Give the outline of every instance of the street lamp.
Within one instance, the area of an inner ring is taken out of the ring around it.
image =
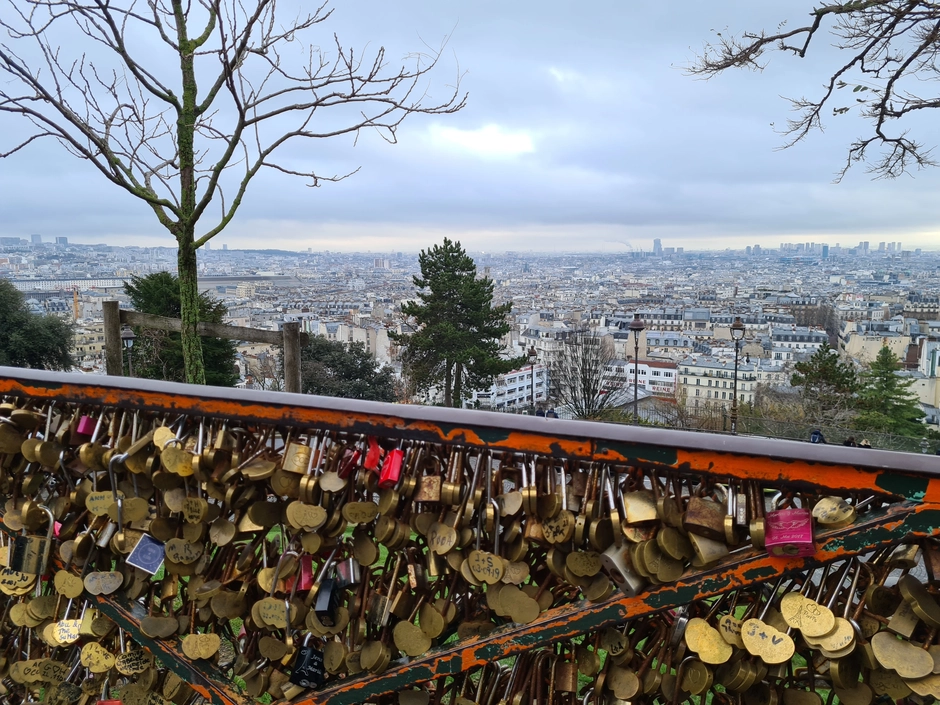
[[[131,350],[136,336],[130,327],[124,326],[121,331],[121,338],[123,345],[127,350],[129,376],[133,377]]]
[[[740,344],[745,334],[745,326],[740,317],[736,317],[730,328],[730,332],[735,345],[735,355],[733,385],[733,396],[731,410],[731,433],[736,435],[736,429],[738,405],[737,385]]]
[[[635,350],[634,359],[634,425],[639,425],[638,414],[638,360],[639,338],[640,334],[645,328],[645,324],[641,319],[639,313],[635,313],[634,318],[629,325],[629,329],[632,333],[634,337]]]
[[[536,401],[535,386],[535,379],[534,366],[538,359],[538,355],[534,346],[531,346],[528,352],[528,359],[530,363],[531,385],[531,391],[532,413],[534,416],[535,412]]]

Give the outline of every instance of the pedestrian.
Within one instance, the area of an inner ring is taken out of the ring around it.
[[[859,443],[859,447],[867,448],[871,448],[872,447],[870,442],[868,439],[864,439]]]
[[[854,436],[849,436],[843,443],[844,446],[851,447],[858,447],[858,444],[855,439]]]
[[[554,408],[550,408],[546,413],[545,416],[549,418],[558,418],[557,414]]]
[[[538,417],[545,417],[546,415],[545,411],[541,408],[538,408],[534,414]]]
[[[826,444],[826,441],[822,433],[818,428],[812,431],[810,438],[810,442],[818,444]]]

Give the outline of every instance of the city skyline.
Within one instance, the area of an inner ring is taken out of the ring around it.
[[[252,248],[261,243],[290,250],[371,251],[417,251],[451,237],[472,251],[650,251],[653,238],[687,250],[740,250],[755,244],[775,249],[782,240],[854,247],[858,241],[902,241],[906,247],[930,249],[937,240],[935,194],[940,186],[940,170],[929,169],[895,181],[874,181],[857,165],[839,185],[831,183],[850,142],[868,126],[850,115],[826,118],[826,134],[815,133],[791,150],[778,151],[783,139],[770,125],[784,123],[790,107],[780,96],[815,96],[837,52],[821,45],[804,60],[773,54],[764,73],[735,72],[704,82],[685,75],[683,68],[715,33],[772,28],[782,19],[804,24],[810,5],[777,2],[741,7],[728,1],[677,11],[667,6],[629,7],[604,2],[584,10],[560,3],[431,7],[413,0],[392,9],[374,0],[357,0],[340,5],[323,29],[355,47],[386,47],[390,62],[449,37],[442,64],[427,85],[432,94],[445,90],[459,74],[471,96],[467,107],[457,115],[406,120],[393,147],[374,134],[363,133],[354,148],[352,138],[298,145],[288,158],[328,173],[360,172],[342,182],[310,190],[302,180],[268,172],[254,184],[233,223],[214,240],[215,247]],[[172,240],[144,207],[50,142],[34,144],[0,163],[0,235],[28,238],[33,233],[79,242],[172,247]],[[911,126],[920,142],[940,144],[940,130],[928,118]],[[0,124],[13,137],[25,127],[7,115]],[[297,3],[287,3],[283,15],[289,19]]]

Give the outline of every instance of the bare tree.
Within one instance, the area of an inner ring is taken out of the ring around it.
[[[558,406],[566,407],[576,419],[598,419],[610,411],[632,401],[632,393],[628,392],[625,375],[618,375],[609,371],[616,358],[611,337],[586,330],[573,331],[549,367],[552,396]]]
[[[764,52],[778,50],[803,58],[827,28],[843,58],[832,69],[819,97],[790,99],[798,117],[788,120],[784,132],[787,148],[803,139],[811,131],[823,128],[823,118],[831,107],[833,117],[855,111],[872,123],[872,132],[850,144],[846,161],[839,173],[839,180],[854,163],[867,162],[869,171],[879,177],[896,177],[912,169],[936,165],[929,148],[908,137],[907,130],[895,128],[896,121],[925,109],[940,107],[940,95],[918,94],[936,84],[938,73],[937,58],[940,51],[940,4],[916,0],[840,0],[822,5],[810,11],[810,24],[790,29],[782,22],[775,33],[746,32],[738,38],[717,33],[717,40],[706,45],[703,53],[689,70],[691,74],[710,77],[730,68],[743,67],[762,71]],[[871,147],[879,151],[878,156],[868,156]]]
[[[252,180],[264,167],[310,180],[310,186],[345,178],[351,174],[324,174],[296,160],[277,161],[275,153],[288,143],[303,138],[328,138],[374,128],[389,142],[395,142],[398,125],[411,113],[440,114],[459,111],[466,101],[457,81],[438,99],[429,94],[426,81],[440,59],[443,48],[407,56],[400,66],[391,66],[382,47],[364,57],[332,36],[329,50],[304,40],[332,15],[326,4],[282,24],[275,0],[7,0],[0,21],[6,36],[0,46],[0,111],[22,117],[34,127],[29,134],[0,151],[6,157],[44,136],[56,140],[72,155],[90,162],[106,179],[149,206],[159,222],[176,238],[182,306],[182,334],[187,381],[205,383],[201,343],[198,335],[196,251],[231,223]]]

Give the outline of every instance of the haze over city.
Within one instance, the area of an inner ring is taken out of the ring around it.
[[[336,5],[333,16],[316,30],[326,48],[334,31],[346,45],[372,50],[385,45],[390,64],[449,38],[440,64],[426,84],[431,97],[445,94],[459,75],[469,97],[466,108],[454,115],[408,118],[393,146],[374,133],[295,144],[287,154],[289,163],[331,174],[357,173],[342,182],[311,190],[303,180],[271,171],[262,173],[252,185],[237,217],[212,243],[237,248],[264,246],[298,250],[414,252],[450,236],[472,251],[648,251],[653,237],[688,250],[779,246],[780,242],[814,242],[853,248],[859,241],[903,241],[905,248],[935,249],[939,170],[929,169],[892,181],[873,181],[862,165],[853,168],[841,183],[833,184],[850,142],[870,127],[852,115],[826,117],[825,129],[789,150],[778,150],[785,139],[775,131],[791,114],[784,97],[817,96],[838,56],[821,42],[806,60],[771,54],[764,72],[731,72],[707,82],[690,77],[683,70],[718,32],[770,29],[785,18],[795,26],[807,23],[806,8],[790,2],[626,5],[607,1],[580,7],[558,2],[428,4],[412,1],[391,5],[373,0],[356,0]],[[150,246],[173,245],[148,208],[110,184],[91,167],[49,140],[38,142],[0,162],[0,235],[25,238],[39,232],[48,242],[61,235],[73,242]],[[914,137],[929,145],[940,143],[940,130],[929,116],[908,121]],[[0,130],[12,139],[27,129],[15,116],[0,116]],[[288,20],[299,4],[280,9]]]

